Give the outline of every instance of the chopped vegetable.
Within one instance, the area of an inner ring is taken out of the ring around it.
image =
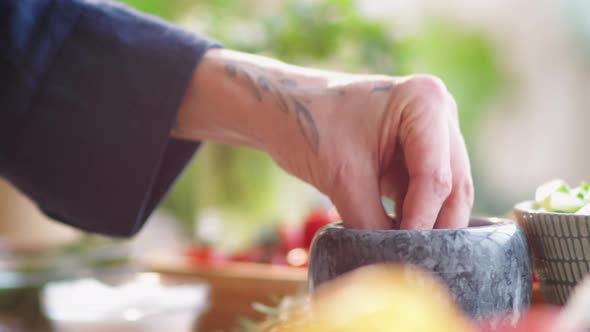
[[[561,192],[568,193],[569,189],[568,185],[562,180],[553,180],[542,185],[537,188],[535,195],[535,200],[540,206],[544,207],[548,205],[551,194],[555,192]]]
[[[573,213],[586,215],[590,215],[590,183],[582,182],[578,187],[570,188],[566,182],[562,180],[554,180],[544,184],[537,188],[535,195],[536,208],[550,212],[569,213]]]
[[[588,204],[576,212],[576,214],[581,215],[590,215],[590,204]]]
[[[579,210],[588,203],[574,194],[570,193],[556,192],[549,195],[548,205],[545,206],[545,209],[552,211],[559,212],[573,213]]]

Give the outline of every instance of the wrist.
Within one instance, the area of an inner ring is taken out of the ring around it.
[[[267,143],[271,140],[270,135],[273,119],[272,114],[264,109],[264,105],[260,105],[257,95],[252,96],[254,83],[253,77],[237,77],[230,60],[223,50],[214,49],[207,52],[195,72],[177,114],[175,126],[172,131],[172,135],[179,138],[190,140],[202,140],[215,141],[228,144],[252,147],[264,151],[268,150]]]
[[[334,74],[292,66],[268,58],[224,50],[209,50],[196,70],[177,117],[177,123],[171,135],[190,140],[211,140],[231,144],[250,146],[264,151],[273,155],[285,147],[298,149],[305,147],[317,155],[319,148],[319,134],[312,111],[318,108],[326,109],[331,102],[331,96],[339,93],[337,88],[328,88],[329,79]]]

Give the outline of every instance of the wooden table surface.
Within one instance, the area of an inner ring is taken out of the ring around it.
[[[218,265],[197,266],[193,264],[164,262],[153,265],[154,270],[170,276],[192,277],[206,281],[210,288],[210,307],[198,323],[198,332],[221,331],[226,331],[239,326],[239,318],[245,318],[256,321],[262,319],[263,315],[253,309],[253,303],[271,304],[273,296],[278,297],[295,294],[306,289],[307,285],[307,270],[303,268],[297,268],[264,264],[246,263],[226,263]]]

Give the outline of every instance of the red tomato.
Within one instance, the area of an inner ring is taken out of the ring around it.
[[[194,245],[188,248],[187,253],[188,258],[191,263],[200,264],[213,264],[223,262],[225,258],[222,252],[212,247],[207,246]]]
[[[259,246],[255,246],[248,249],[232,255],[229,258],[230,261],[237,262],[260,262],[263,256],[264,252],[263,253],[263,248]]]
[[[275,265],[279,265],[284,266],[288,265],[288,263],[285,255],[283,254],[275,254],[271,259],[271,264]]]
[[[280,253],[284,254],[295,248],[302,247],[303,243],[303,234],[301,230],[297,225],[293,225],[282,224],[278,226],[279,245]]]
[[[309,249],[315,235],[319,229],[326,225],[340,220],[339,216],[335,209],[316,209],[311,211],[311,212],[306,219],[304,224],[303,237],[303,242],[304,248]]]
[[[245,253],[241,254],[236,254],[229,257],[229,260],[233,262],[255,262],[257,261],[256,257],[253,256],[249,253]]]
[[[557,331],[555,324],[560,312],[558,307],[546,305],[539,305],[531,308],[529,312],[524,315],[519,321],[516,326],[512,327],[507,323],[495,329],[487,330],[483,332],[493,332],[491,331],[500,332],[574,332],[572,331]]]

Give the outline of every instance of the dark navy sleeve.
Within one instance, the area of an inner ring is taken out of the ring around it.
[[[182,30],[154,17],[141,14],[117,3],[85,0],[0,0],[0,174],[31,198],[50,217],[85,230],[116,236],[130,236],[139,230],[151,212],[155,209],[196,150],[198,144],[169,138],[175,116],[195,69],[206,50],[221,46],[214,41]]]

